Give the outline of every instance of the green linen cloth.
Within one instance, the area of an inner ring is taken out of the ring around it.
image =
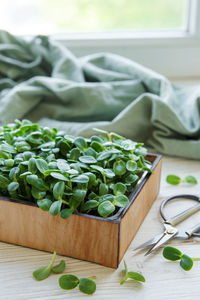
[[[110,53],[101,53],[78,58],[62,45],[45,36],[38,36],[31,39],[23,39],[12,35],[4,31],[0,31],[0,125],[11,122],[16,118],[21,119],[26,118],[45,126],[56,127],[70,134],[88,136],[94,134],[92,128],[96,127],[118,133],[134,140],[144,142],[146,146],[152,148],[156,151],[165,154],[200,159],[200,87],[182,89],[175,87],[164,77],[128,59]]]

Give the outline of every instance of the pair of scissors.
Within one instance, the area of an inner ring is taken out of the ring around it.
[[[174,238],[177,238],[185,240],[191,238],[192,236],[196,237],[200,237],[200,223],[199,223],[192,227],[187,229],[186,230],[185,232],[181,233],[179,231],[175,226],[195,213],[199,210],[200,210],[200,199],[198,196],[185,194],[183,195],[179,195],[173,196],[164,200],[161,204],[160,209],[160,213],[162,218],[164,222],[163,223],[165,229],[164,233],[153,238],[142,244],[133,250],[145,249],[149,247],[151,248],[146,252],[145,256],[149,254],[159,248],[170,240]],[[198,203],[170,218],[166,218],[164,211],[165,206],[169,202],[178,199],[183,199],[194,200]]]

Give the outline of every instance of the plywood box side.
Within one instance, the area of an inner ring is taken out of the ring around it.
[[[123,217],[120,224],[120,234],[119,255],[119,264],[123,257],[124,254],[131,242],[136,233],[157,196],[159,191],[160,180],[161,164],[161,159],[154,170],[153,174],[151,174],[144,186],[139,193],[131,206]]]
[[[103,221],[93,218],[89,218],[76,215],[72,215],[69,219],[65,220],[59,216],[53,217],[47,212],[43,211],[37,207],[22,204],[3,200],[0,199],[0,240],[2,241],[37,249],[52,252],[55,250],[58,254],[69,256],[80,259],[95,262],[109,267],[116,268],[118,264],[118,250],[119,224]]]

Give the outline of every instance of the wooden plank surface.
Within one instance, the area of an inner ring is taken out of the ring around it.
[[[163,163],[161,188],[159,197],[157,198],[125,255],[126,262],[131,271],[141,271],[146,278],[146,282],[144,285],[132,282],[127,282],[122,286],[118,285],[122,276],[123,265],[122,262],[117,270],[110,269],[96,264],[66,257],[65,260],[67,265],[66,272],[82,277],[97,275],[97,292],[91,297],[81,294],[78,289],[70,291],[64,291],[59,288],[58,283],[59,275],[53,275],[42,282],[37,282],[33,280],[31,274],[34,269],[47,264],[52,256],[48,253],[3,243],[0,243],[0,300],[30,300],[85,299],[118,299],[157,300],[161,299],[168,300],[190,299],[195,300],[200,298],[200,273],[199,262],[195,262],[192,270],[188,272],[184,272],[176,262],[170,262],[163,259],[160,250],[155,254],[145,258],[142,252],[134,255],[133,250],[136,246],[157,234],[161,233],[163,229],[159,212],[159,207],[161,202],[165,197],[179,193],[187,193],[200,194],[200,161],[195,161],[173,158],[164,158]],[[197,238],[186,241],[175,240],[170,242],[170,245],[177,247],[184,252],[194,257],[200,256],[200,242]],[[165,181],[166,174],[174,173],[183,177],[186,175],[195,175],[199,182],[197,186],[189,186],[185,185],[177,186],[169,186]],[[167,213],[175,213],[191,205],[191,202],[185,201],[178,204],[174,202],[168,209]],[[188,226],[199,221],[200,213],[197,213],[194,217],[181,224],[181,229],[185,229],[185,225]],[[58,255],[57,262],[62,258]]]

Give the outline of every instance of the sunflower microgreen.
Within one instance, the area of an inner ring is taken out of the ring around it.
[[[126,280],[130,279],[140,282],[145,282],[145,279],[143,275],[139,273],[135,272],[129,272],[125,260],[124,261],[125,274],[120,283],[121,285],[125,283]]]
[[[44,211],[49,211],[52,216],[59,216],[65,219],[70,217],[73,212],[81,212],[98,216],[105,218],[112,216],[117,213],[120,209],[129,205],[129,200],[128,196],[139,180],[142,171],[149,170],[150,162],[145,160],[146,151],[142,143],[136,143],[117,134],[100,129],[95,129],[100,136],[94,135],[90,138],[78,137],[74,137],[54,128],[43,127],[26,120],[16,120],[15,123],[0,127],[0,195],[28,201],[35,203]],[[190,176],[186,180],[192,184],[193,180]]]
[[[163,250],[163,257],[168,260],[175,261],[180,261],[180,267],[186,271],[187,271],[191,270],[193,266],[193,261],[198,261],[200,260],[200,256],[199,258],[193,258],[187,255],[182,253],[181,251],[176,248],[168,246],[166,246]]]
[[[193,185],[197,184],[198,183],[196,178],[195,177],[190,175],[185,177],[186,178],[182,179],[178,176],[176,175],[169,175],[166,177],[166,181],[168,184],[175,185],[179,185],[181,183],[187,183]]]
[[[51,273],[57,273],[55,274],[62,273],[64,271],[65,267],[65,263],[62,259],[61,261],[58,265],[54,266],[53,267],[56,257],[56,252],[54,251],[52,258],[48,266],[39,268],[40,269],[35,270],[32,274],[35,280],[40,281],[45,279],[49,277]]]
[[[67,275],[62,275],[59,279],[59,287],[65,290],[70,290],[75,288],[78,286],[79,286],[79,290],[84,293],[89,295],[93,294],[96,290],[96,284],[93,279],[97,278],[96,277],[84,278],[80,278],[80,280],[77,276],[70,274],[65,274]]]

